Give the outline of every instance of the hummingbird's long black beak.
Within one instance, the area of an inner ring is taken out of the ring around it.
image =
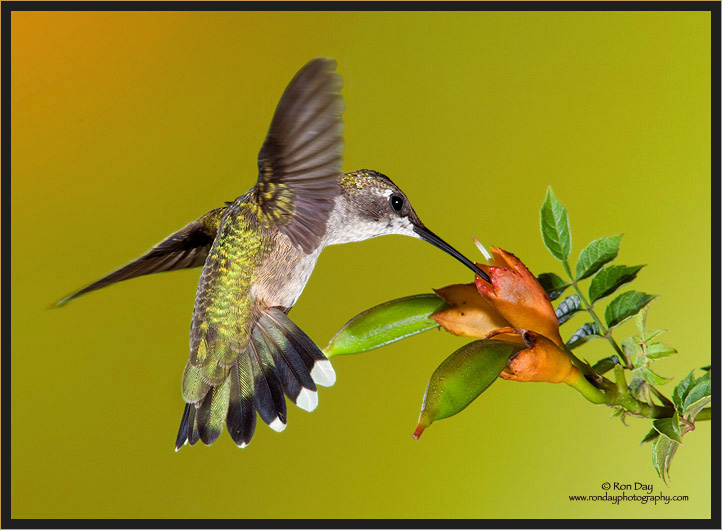
[[[413,230],[418,234],[421,239],[430,243],[454,257],[473,271],[477,275],[484,279],[487,283],[491,283],[489,276],[472,262],[438,236],[422,225],[414,225]]]

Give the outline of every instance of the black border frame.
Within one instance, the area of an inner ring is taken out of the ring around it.
[[[712,478],[711,504],[712,512],[710,519],[544,519],[417,519],[413,520],[393,519],[150,519],[13,519],[11,513],[10,406],[11,391],[10,322],[11,318],[10,293],[11,145],[10,141],[11,105],[10,79],[11,63],[11,13],[17,11],[355,11],[611,11],[709,11],[711,15],[711,189],[710,206],[713,213],[720,211],[720,3],[712,1],[538,1],[492,1],[488,2],[466,1],[391,2],[373,1],[328,2],[324,1],[137,1],[11,1],[1,3],[1,129],[2,180],[0,186],[1,253],[0,258],[2,285],[0,307],[2,311],[1,406],[1,424],[4,442],[1,449],[0,461],[3,471],[1,481],[2,489],[0,525],[4,528],[152,528],[161,527],[186,528],[334,528],[416,528],[420,527],[473,528],[534,528],[554,526],[558,528],[670,528],[720,528],[720,470],[719,453],[712,452],[710,471]],[[711,291],[720,294],[720,263],[720,225],[713,221],[711,242],[712,264]],[[720,352],[720,335],[717,327],[720,322],[720,301],[717,297],[710,309],[710,327],[712,351]],[[713,395],[713,414],[712,447],[720,449],[719,398],[716,391]]]

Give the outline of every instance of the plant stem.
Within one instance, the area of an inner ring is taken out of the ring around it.
[[[590,402],[597,404],[603,404],[607,402],[607,397],[603,391],[592,384],[585,376],[580,374],[578,379],[574,382],[568,384],[575,389]]]
[[[574,366],[579,370],[581,375],[575,383],[568,383],[578,391],[588,400],[594,403],[620,407],[635,415],[653,418],[672,417],[675,411],[673,403],[652,385],[648,385],[653,393],[664,405],[660,407],[652,403],[648,404],[637,400],[629,391],[624,375],[624,368],[631,370],[633,367],[620,347],[614,339],[610,331],[602,323],[593,308],[581,291],[569,265],[568,260],[562,260],[563,267],[569,278],[572,286],[584,307],[594,320],[603,336],[612,345],[621,364],[614,367],[616,385],[592,370],[587,364],[580,361],[570,350],[566,348]],[[589,381],[597,381],[599,386],[596,386]]]
[[[652,403],[648,404],[640,401],[633,397],[629,390],[625,377],[623,366],[615,365],[614,369],[616,385],[596,372],[586,363],[577,358],[569,348],[565,347],[566,352],[570,356],[572,363],[580,372],[580,380],[574,383],[566,382],[581,393],[586,399],[595,404],[606,404],[612,406],[620,406],[631,413],[652,418],[671,417],[675,412],[674,404],[656,388],[650,384],[648,388],[665,404],[660,407]],[[710,408],[703,410],[697,418],[702,421],[710,419]],[[591,381],[597,381],[599,386],[595,386]],[[610,388],[614,391],[612,396]]]
[[[589,401],[596,404],[603,404],[621,408],[634,415],[656,419],[673,416],[675,412],[674,407],[662,407],[641,402],[634,398],[623,383],[624,379],[621,365],[617,370],[622,372],[621,378],[616,385],[604,377],[598,385],[593,384],[580,372],[576,380],[566,382]]]
[[[588,302],[579,288],[577,282],[572,274],[567,260],[563,260],[563,266],[571,281],[571,285],[582,303],[585,309],[591,316],[602,333],[602,336],[608,340],[613,347],[623,366],[629,369],[633,368],[623,352],[610,333],[602,323],[594,311],[592,305]]]
[[[565,271],[572,282],[575,285],[576,281],[571,271],[570,267],[568,263],[568,260],[565,259],[562,263]]]
[[[620,394],[626,394],[629,392],[626,380],[624,374],[624,368],[620,365],[614,365],[614,372],[617,391]]]

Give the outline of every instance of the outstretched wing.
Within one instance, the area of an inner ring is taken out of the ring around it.
[[[61,306],[78,297],[87,293],[124,280],[155,273],[197,267],[203,265],[217,232],[220,221],[226,209],[225,207],[212,210],[168,237],[156,245],[144,255],[83,288],[58,301],[55,305]]]
[[[310,61],[298,72],[286,89],[277,107],[266,138],[258,157],[259,176],[254,195],[265,222],[275,224],[290,238],[294,245],[309,253],[317,247],[325,231],[326,223],[339,190],[336,179],[341,172],[343,148],[343,127],[342,116],[344,104],[340,91],[343,83],[341,76],[335,72],[336,63],[333,59],[318,58]]]

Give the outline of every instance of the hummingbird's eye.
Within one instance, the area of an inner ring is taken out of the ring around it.
[[[394,194],[390,196],[390,202],[393,209],[398,212],[399,211],[403,208],[404,203],[404,199],[400,196],[396,194]]]

